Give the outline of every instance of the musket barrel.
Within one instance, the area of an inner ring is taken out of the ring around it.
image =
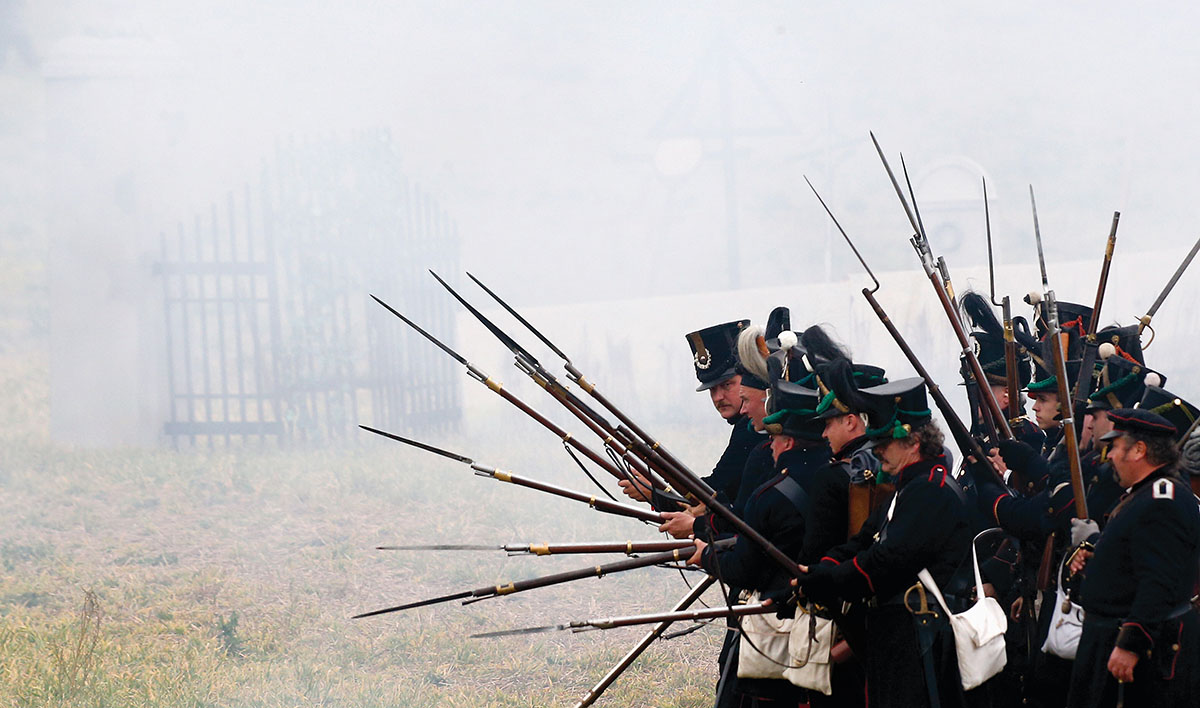
[[[1074,414],[1069,393],[1066,365],[1066,354],[1060,333],[1056,299],[1053,292],[1048,290],[1046,300],[1051,319],[1050,333],[1060,410],[1063,416],[1063,441],[1066,446],[1076,517],[1082,519],[1088,518],[1083,480],[1074,420]],[[1079,375],[1081,380],[1085,373],[1081,371]]]
[[[757,614],[764,614],[777,611],[777,606],[760,603],[730,606],[720,606],[702,609],[605,618],[572,622],[570,627],[578,629],[587,628],[607,629],[659,622],[668,622],[725,618],[734,618]]]
[[[616,502],[544,482],[488,467],[473,464],[472,467],[478,474],[516,485],[548,493],[557,496],[585,503],[599,511],[643,520],[660,524],[666,520],[661,514],[638,506]]]
[[[1023,416],[1020,401],[1020,378],[1017,366],[1017,357],[1014,324],[1012,318],[1010,297],[1006,295],[1002,300],[1002,310],[1005,346],[1006,385],[1009,397],[1009,414],[1010,424],[1014,425]]]
[[[694,546],[693,542],[685,540],[666,540],[662,541],[636,541],[581,543],[510,544],[502,548],[510,553],[524,553],[538,555],[586,554],[623,553],[629,555],[640,553],[659,553]]]
[[[878,317],[919,376],[923,379],[930,394],[950,429],[951,434],[965,454],[970,454],[1004,484],[1003,480],[996,471],[987,464],[986,454],[975,440],[934,381],[869,289],[863,288],[862,293],[868,301]]]

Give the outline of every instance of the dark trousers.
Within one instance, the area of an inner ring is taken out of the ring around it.
[[[1141,659],[1135,667],[1133,682],[1120,685],[1106,668],[1119,630],[1115,622],[1085,621],[1072,675],[1067,705],[1071,708],[1109,708],[1117,705],[1118,693],[1122,690],[1125,708],[1162,708],[1191,707],[1200,704],[1200,617],[1194,610],[1175,620],[1164,623],[1164,627],[1156,633],[1155,644],[1150,657]]]

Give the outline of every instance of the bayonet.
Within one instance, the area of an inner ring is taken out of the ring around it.
[[[1017,367],[1017,349],[1010,297],[1006,295],[998,302],[996,298],[995,281],[995,272],[992,236],[990,222],[990,208],[985,177],[981,177],[985,215],[985,227],[988,255],[990,300],[993,305],[1001,307],[1004,336],[1005,366],[1006,386],[1009,398],[1009,408],[1008,413],[1010,426],[1016,426],[1023,416],[1020,394],[1020,377]]]
[[[875,136],[871,133],[872,140],[912,226],[915,231],[912,241],[920,256],[923,270],[930,281],[959,342],[962,355],[967,360],[971,373],[978,385],[979,394],[985,405],[981,412],[988,429],[990,440],[1012,439],[1013,435],[1007,421],[994,396],[968,336],[957,308],[941,279],[933,261],[923,229],[913,213]]]
[[[593,577],[599,578],[616,573],[667,563],[686,561],[695,551],[694,543],[689,546],[667,552],[635,558],[522,580],[484,587],[360,614],[352,618],[357,619],[457,600],[464,600],[464,605],[493,597],[504,596],[526,591]]]
[[[550,349],[562,359],[569,378],[596,400],[606,409],[618,418],[622,425],[632,432],[631,440],[639,440],[655,455],[662,458],[661,463],[677,470],[686,470],[691,473],[685,464],[671,453],[658,441],[639,426],[596,389],[596,385],[587,379],[566,354],[512,307],[480,280],[468,272],[468,276],[473,281]],[[639,454],[645,457],[640,446],[635,446]]]
[[[677,480],[682,488],[694,498],[705,505],[709,512],[716,514],[729,524],[734,531],[759,546],[769,558],[793,577],[799,577],[802,572],[799,565],[794,560],[733,512],[731,508],[718,502],[710,488],[696,475],[685,470],[681,470]],[[620,475],[611,464],[606,461],[603,467],[616,475]],[[495,389],[497,393],[504,392],[503,388],[497,385]],[[564,440],[575,440],[564,432]],[[542,425],[553,426],[548,420]],[[584,446],[582,450],[590,450]],[[529,409],[526,405],[523,410]]]
[[[465,544],[444,544],[401,546],[376,546],[377,550],[418,551],[505,551],[509,556],[524,555],[540,556],[574,554],[598,554],[619,553],[631,556],[644,553],[659,553],[692,546],[694,542],[686,540],[665,540],[659,541],[585,542],[561,543],[530,543],[497,545]],[[726,547],[732,545],[733,539],[722,539],[714,543],[717,547]]]
[[[1067,453],[1076,517],[1082,519],[1088,518],[1079,451],[1066,367],[1067,355],[1060,326],[1056,295],[1049,287],[1033,188],[1029,186],[1031,205],[1044,290],[1044,299],[1050,341],[1057,385],[1058,406],[1062,416],[1063,438]],[[1080,377],[1088,373],[1081,370]]]
[[[873,294],[879,290],[879,282],[848,235],[810,181],[805,177],[806,181],[845,240],[871,278],[875,285],[873,289],[863,288],[862,293],[918,375],[923,379],[931,397],[941,413],[953,437],[964,454],[971,455],[991,471],[1004,486],[1003,478],[986,462],[987,457],[977,441],[972,437],[961,419],[881,306]]]
[[[655,488],[661,490],[668,488],[667,484],[657,476],[647,463],[628,453],[626,448],[613,437],[615,429],[606,419],[578,398],[562,384],[531,354],[455,291],[445,280],[430,269],[431,275],[461,304],[515,355],[517,367],[558,400],[620,457],[625,458],[638,473],[650,480]],[[669,476],[672,471],[660,470]]]
[[[636,506],[602,498],[528,478],[476,462],[468,458],[413,440],[364,425],[359,425],[362,429],[387,438],[444,456],[469,465],[476,475],[528,488],[584,503],[601,512],[634,518],[660,524],[666,520],[661,514]]]
[[[1095,379],[1095,366],[1099,344],[1097,337],[1100,320],[1100,312],[1104,299],[1116,241],[1116,234],[1120,216],[1120,212],[1114,212],[1109,234],[1106,242],[1106,246],[1090,321],[1087,330],[1080,365],[1080,372],[1073,390],[1072,401],[1073,416],[1078,419],[1085,415],[1088,399],[1092,392],[1092,385]],[[1082,425],[1078,431],[1082,436]]]
[[[570,630],[575,633],[593,630],[604,630],[646,624],[685,621],[703,621],[715,619],[728,619],[773,612],[779,609],[773,604],[759,603],[732,606],[723,606],[693,610],[591,619],[553,625],[496,631],[469,635],[473,638],[490,638],[562,630]]]
[[[1149,326],[1150,322],[1157,312],[1184,272],[1188,267],[1200,249],[1200,240],[1196,241],[1192,248],[1147,312],[1139,320],[1139,334]],[[1143,348],[1149,345],[1149,341]]]
[[[585,456],[619,481],[626,479],[627,475],[611,462],[522,401],[516,396],[503,387],[503,384],[493,379],[448,346],[420,327],[376,296],[371,295],[380,305],[399,318],[443,351],[467,368],[471,377],[482,383],[489,389],[555,434],[559,439]],[[609,493],[597,482],[606,495]]]

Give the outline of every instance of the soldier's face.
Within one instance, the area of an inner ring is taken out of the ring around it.
[[[1035,394],[1033,409],[1037,425],[1044,430],[1050,430],[1058,427],[1057,419],[1059,414],[1058,405],[1058,397],[1057,393],[1040,392]]]
[[[847,414],[833,417],[826,420],[823,435],[834,452],[840,451],[844,446],[862,434],[862,425],[855,425],[862,420],[856,415]]]
[[[770,441],[770,447],[774,460],[777,462],[781,454],[793,448],[795,444],[795,439],[789,436],[783,435],[772,435]]]
[[[728,420],[737,416],[741,410],[740,385],[741,379],[740,375],[735,375],[708,390],[714,406],[723,418]]]
[[[873,447],[873,452],[880,462],[882,471],[890,474],[894,474],[920,459],[918,451],[919,445],[906,439],[899,440],[895,439],[887,439]]]
[[[1092,422],[1092,434],[1094,440],[1112,431],[1113,425],[1106,410],[1095,410],[1091,412]]]
[[[1145,443],[1138,441],[1134,441],[1129,437],[1125,435],[1113,440],[1108,458],[1117,474],[1118,482],[1124,489],[1130,487],[1146,475],[1139,475],[1144,466],[1146,449]]]
[[[764,430],[763,420],[766,416],[765,407],[766,392],[755,388],[740,386],[741,413],[749,417],[755,430],[760,431]]]
[[[990,385],[992,393],[998,404],[1001,409],[1006,411],[1009,407],[1010,403],[1007,387],[1004,386]]]

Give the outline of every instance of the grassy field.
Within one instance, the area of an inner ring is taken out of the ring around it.
[[[453,603],[365,620],[348,619],[359,611],[600,562],[596,556],[565,558],[504,557],[503,553],[402,553],[371,550],[376,544],[653,539],[657,532],[634,521],[603,516],[579,505],[474,477],[458,464],[391,443],[339,451],[172,452],[140,450],[77,450],[51,444],[46,435],[48,387],[44,356],[9,353],[0,358],[0,389],[6,403],[0,415],[0,706],[571,706],[645,631],[637,628],[579,634],[557,633],[488,640],[467,639],[472,632],[665,609],[688,590],[676,572],[654,568],[462,606]],[[682,638],[657,643],[601,700],[600,705],[694,706],[710,702],[721,628],[710,627]],[[588,484],[550,441],[489,445],[487,461],[581,489]],[[442,440],[444,446],[471,454],[477,440]],[[533,468],[517,465],[551,455]]]

